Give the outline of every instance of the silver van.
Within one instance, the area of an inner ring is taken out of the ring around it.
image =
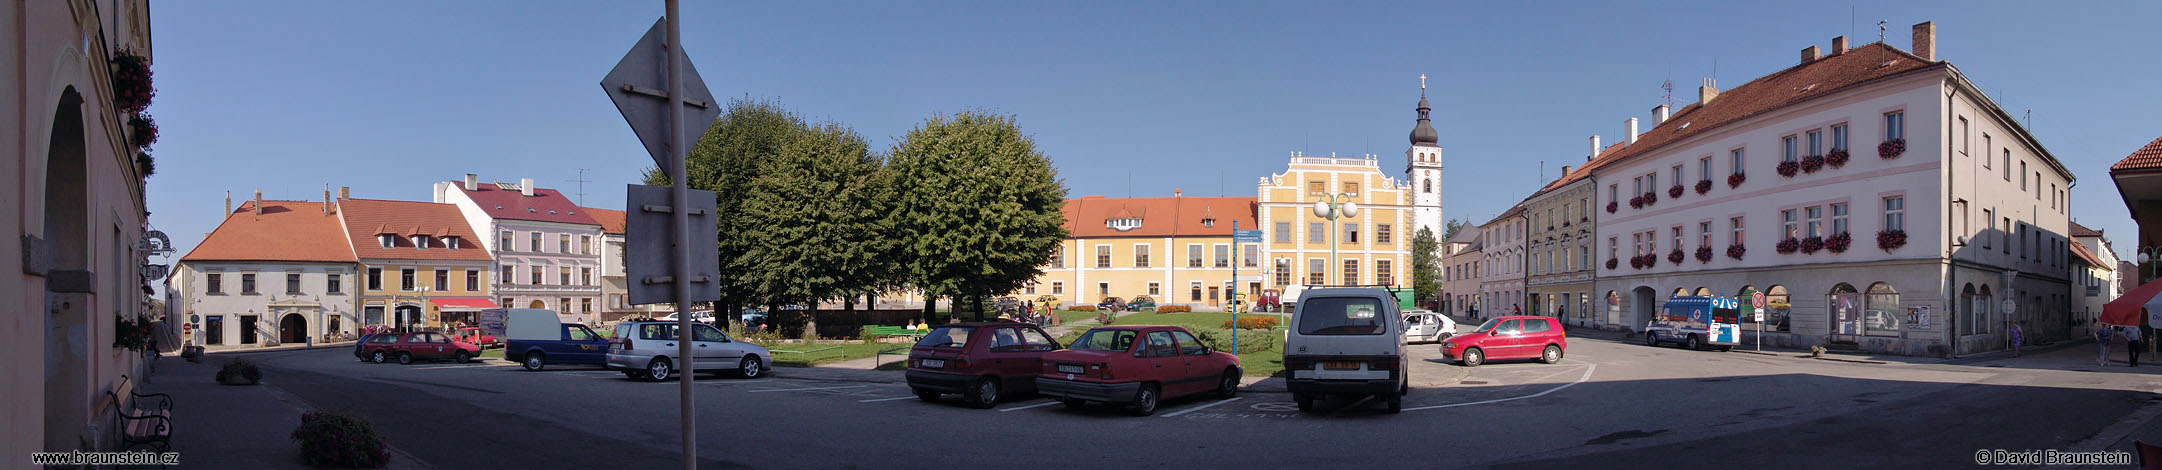
[[[1293,311],[1283,350],[1282,362],[1289,375],[1287,387],[1301,411],[1310,411],[1316,398],[1329,395],[1374,396],[1384,403],[1390,413],[1401,412],[1403,396],[1408,392],[1408,357],[1405,353],[1403,314],[1399,311],[1396,298],[1387,291],[1371,288],[1316,288],[1301,292]]]
[[[632,379],[665,380],[680,370],[677,322],[645,321],[624,321],[616,325],[615,333],[606,355],[606,368],[623,372]],[[743,378],[759,378],[771,368],[766,362],[772,356],[765,347],[733,340],[714,326],[693,322],[693,359],[697,371],[733,371]]]

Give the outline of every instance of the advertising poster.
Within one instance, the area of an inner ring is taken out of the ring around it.
[[[1931,317],[1928,306],[1911,306],[1906,309],[1906,328],[1913,329],[1931,329]]]

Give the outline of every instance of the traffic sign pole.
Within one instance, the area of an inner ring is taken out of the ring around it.
[[[697,459],[693,384],[695,375],[692,347],[694,335],[690,310],[691,288],[690,242],[689,203],[686,166],[687,154],[684,139],[682,100],[684,96],[681,75],[682,63],[688,55],[682,51],[678,0],[665,0],[666,48],[668,131],[673,209],[672,214],[676,255],[674,287],[678,320],[676,336],[681,373],[678,377],[680,401],[682,469],[695,470]]]
[[[1238,271],[1242,258],[1240,252],[1243,244],[1237,240],[1239,231],[1238,221],[1233,219],[1232,224],[1234,239],[1232,250],[1234,259],[1232,261],[1233,273],[1231,286],[1228,290],[1228,294],[1232,300],[1231,307],[1231,322],[1232,353],[1235,357],[1238,352],[1238,343],[1237,339],[1239,327],[1238,320],[1239,313],[1238,290],[1239,283],[1238,276]]]

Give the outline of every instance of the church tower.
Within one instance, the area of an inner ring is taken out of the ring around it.
[[[1442,203],[1442,148],[1437,144],[1438,136],[1429,119],[1430,107],[1425,95],[1425,75],[1421,74],[1421,95],[1417,107],[1417,123],[1410,135],[1411,146],[1406,152],[1407,162],[1406,175],[1413,187],[1413,230],[1406,236],[1415,236],[1417,229],[1429,229],[1439,242],[1445,236]]]

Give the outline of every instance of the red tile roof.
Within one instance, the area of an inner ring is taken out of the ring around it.
[[[2102,232],[2082,225],[2075,222],[2070,222],[2070,234],[2074,237],[2099,237],[2104,236]]]
[[[2080,243],[2075,242],[2067,244],[2071,249],[2070,251],[2080,260],[2090,266],[2113,271],[2115,267],[2109,265],[2104,262],[2095,254]]]
[[[456,205],[443,203],[357,199],[341,200],[347,236],[354,252],[359,258],[372,259],[449,260],[485,261],[493,260]],[[416,248],[410,238],[414,235],[427,235],[438,239],[427,249]],[[393,248],[382,249],[377,234],[397,234]],[[448,249],[441,245],[443,237],[457,237],[460,241],[459,249]]]
[[[625,233],[626,215],[624,211],[590,208],[584,208],[587,214],[601,226],[604,233],[621,235]]]
[[[452,181],[453,186],[463,192],[491,217],[503,219],[554,222],[589,225],[599,225],[594,219],[587,215],[587,211],[577,206],[555,189],[535,188],[535,196],[525,196],[517,189],[505,189],[497,183],[480,183],[477,190],[466,190],[462,181]]]
[[[1594,169],[1611,164],[1614,160],[1603,160],[1595,158],[1584,165],[1571,169],[1567,174],[1563,175],[1536,192],[1533,196],[1555,189],[1585,178],[1589,177]],[[1626,145],[1619,142],[1608,146],[1601,151],[1599,156],[1603,157],[1612,154]]]
[[[2112,172],[2122,170],[2138,170],[2162,168],[2162,138],[2157,138],[2156,140],[2139,149],[2111,167]]]
[[[1641,134],[1636,142],[1585,165],[1595,168],[1657,150],[1669,144],[1774,110],[1908,72],[1946,67],[1946,62],[1927,60],[1878,42],[1781,70],[1720,93],[1708,102],[1686,105],[1667,121]]]
[[[255,214],[256,201],[246,201],[185,257],[181,261],[276,261],[299,262],[353,262],[357,260],[343,230],[335,206],[332,214],[325,214],[321,201],[262,201],[263,214]]]
[[[1079,199],[1067,199],[1063,209],[1072,238],[1194,236],[1231,236],[1234,220],[1240,229],[1259,229],[1254,218],[1257,202],[1256,197],[1169,197],[1147,198],[1105,198],[1092,196]],[[1107,227],[1107,220],[1128,216],[1142,218],[1140,227],[1121,232]],[[1203,218],[1214,218],[1213,225],[1204,227]]]

